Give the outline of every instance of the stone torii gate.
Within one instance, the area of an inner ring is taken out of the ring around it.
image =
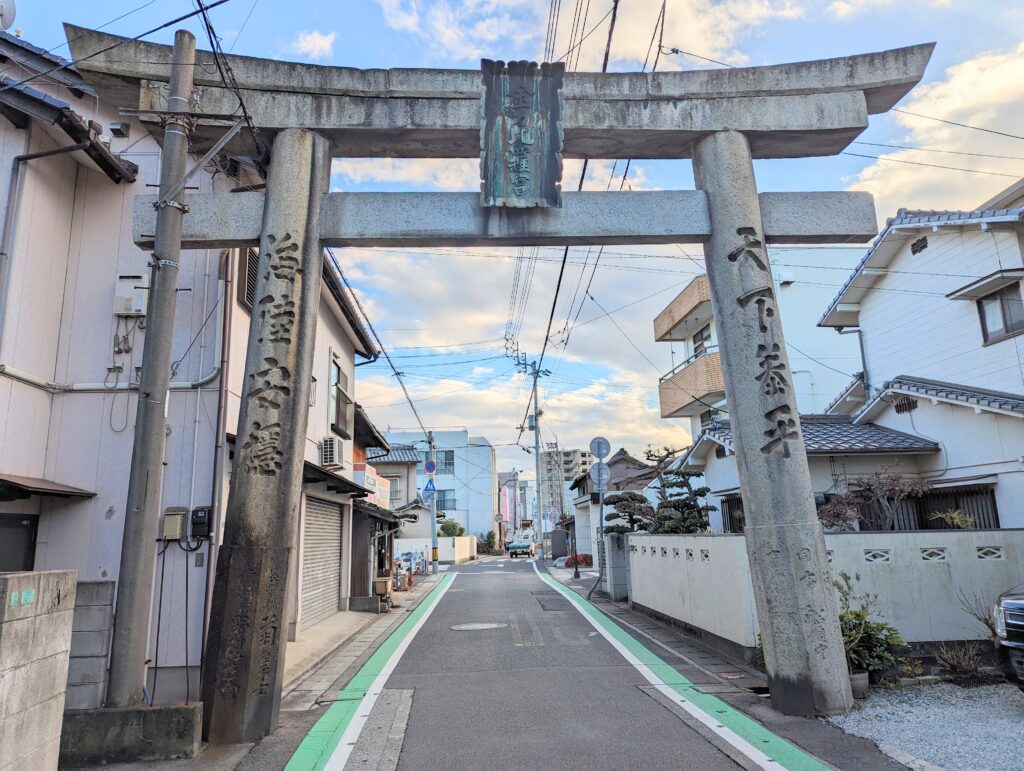
[[[297,64],[235,56],[228,57],[252,120],[273,146],[266,192],[189,195],[182,239],[183,248],[260,246],[257,305],[251,326],[235,463],[216,580],[203,684],[206,732],[212,742],[252,741],[274,730],[277,722],[285,643],[283,613],[290,552],[299,494],[322,246],[411,247],[699,243],[705,250],[747,521],[746,535],[773,706],[789,714],[828,714],[848,711],[851,698],[828,562],[816,512],[789,364],[766,251],[766,244],[864,242],[877,232],[872,197],[863,193],[757,193],[751,159],[835,155],[868,126],[868,115],[886,112],[920,80],[934,46],[923,45],[878,53],[778,66],[658,73],[564,74],[561,116],[564,158],[693,159],[697,191],[563,193],[561,208],[483,208],[478,193],[327,193],[331,157],[477,158],[481,152],[481,72],[415,69],[365,70]],[[172,49],[67,26],[72,55],[82,75],[101,93],[149,126],[160,126]],[[240,99],[220,81],[211,54],[200,52],[195,73],[193,148],[199,153],[212,147],[234,121]],[[155,196],[139,196],[135,212],[135,241],[151,250]],[[222,152],[253,155],[252,139],[247,133],[235,135]]]

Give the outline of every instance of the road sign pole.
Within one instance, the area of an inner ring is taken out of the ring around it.
[[[432,564],[431,571],[434,576],[438,573],[438,543],[436,510],[437,500],[437,493],[436,489],[431,496],[431,542],[432,546],[431,563]],[[436,465],[434,436],[432,431],[429,431],[428,438],[431,466],[436,469]],[[433,471],[427,479],[433,481]]]
[[[607,485],[610,480],[610,469],[603,460],[610,452],[610,443],[603,437],[595,437],[590,444],[591,454],[599,460],[591,467],[590,473],[591,479],[595,482],[599,496],[599,518],[596,532],[598,540],[596,552],[596,566],[598,570],[598,578],[588,592],[587,597],[589,599],[597,587],[602,582],[604,570],[604,501]]]

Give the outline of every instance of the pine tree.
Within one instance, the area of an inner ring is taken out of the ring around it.
[[[639,493],[631,491],[625,491],[612,494],[605,497],[605,504],[614,507],[616,511],[606,515],[606,521],[625,519],[627,524],[617,524],[604,527],[605,534],[643,532],[649,532],[655,517],[655,511],[645,496]]]
[[[667,469],[660,473],[659,501],[654,513],[654,519],[650,529],[650,533],[675,534],[694,534],[707,532],[710,526],[708,514],[717,509],[713,505],[701,504],[699,499],[709,494],[709,488],[705,486],[695,488],[691,481],[694,477],[701,476],[699,472],[678,468]]]

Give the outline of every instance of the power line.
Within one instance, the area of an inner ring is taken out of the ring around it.
[[[966,124],[922,114],[893,107],[891,110],[898,113],[909,115],[963,128],[994,134],[1011,138],[1024,140],[1024,136],[1017,135],[986,128]]]
[[[645,361],[660,374],[661,370],[632,340],[625,332],[618,323],[596,299],[593,295],[588,293],[589,299],[597,305],[605,314],[620,333]],[[712,410],[718,409],[717,408],[679,386],[676,382],[670,379],[666,381],[685,395],[698,403],[707,407]]]
[[[385,357],[401,387],[406,400],[420,427],[426,436],[427,432],[399,370],[394,365],[384,345],[347,278],[339,266],[332,250],[328,248],[327,250],[333,265],[352,297],[359,311],[376,341],[381,353]]]
[[[733,65],[701,55],[679,49],[675,47],[667,48],[660,45],[661,53],[668,55],[685,55],[729,68],[735,68]]]
[[[855,153],[844,151],[841,155],[885,161],[886,162],[897,163],[941,169],[995,176],[1008,177],[1016,179],[1020,179],[1024,175],[985,171],[981,170],[947,166],[927,163],[904,160],[889,157]]]
[[[228,50],[231,53],[245,29],[259,2],[259,0],[254,0],[236,36]]]
[[[981,153],[924,147],[917,147],[880,143],[860,141],[853,141],[852,144],[910,151],[939,153],[1004,160],[1013,160],[1024,161],[1024,156],[1009,156]]]
[[[233,71],[223,51],[219,36],[215,32],[213,25],[208,13],[209,6],[204,7],[203,0],[194,0],[200,11],[214,57],[214,60],[224,86],[234,94],[238,100],[241,111],[258,155],[269,156],[270,148],[263,138],[259,129],[255,124],[248,110]],[[253,160],[261,177],[266,180],[266,170],[262,160],[256,156]]]
[[[581,46],[583,42],[593,34],[613,12],[619,1],[615,0],[615,4],[613,6],[586,34],[582,36],[580,40],[556,61],[561,61],[571,54],[575,50]]]
[[[36,79],[45,77],[53,73],[71,68],[80,63],[105,53],[129,42],[135,42],[145,37],[193,17],[202,14],[211,9],[229,2],[231,0],[218,0],[209,5],[178,17],[131,38],[122,39],[111,45],[76,60],[66,62],[43,72],[38,73],[18,82],[5,85],[0,89],[0,93],[26,84]]]

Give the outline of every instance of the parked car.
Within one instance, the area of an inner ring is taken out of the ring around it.
[[[1005,593],[1000,596],[993,611],[997,636],[997,650],[1003,670],[1008,680],[1015,683],[1024,691],[1024,589],[1016,589]]]

